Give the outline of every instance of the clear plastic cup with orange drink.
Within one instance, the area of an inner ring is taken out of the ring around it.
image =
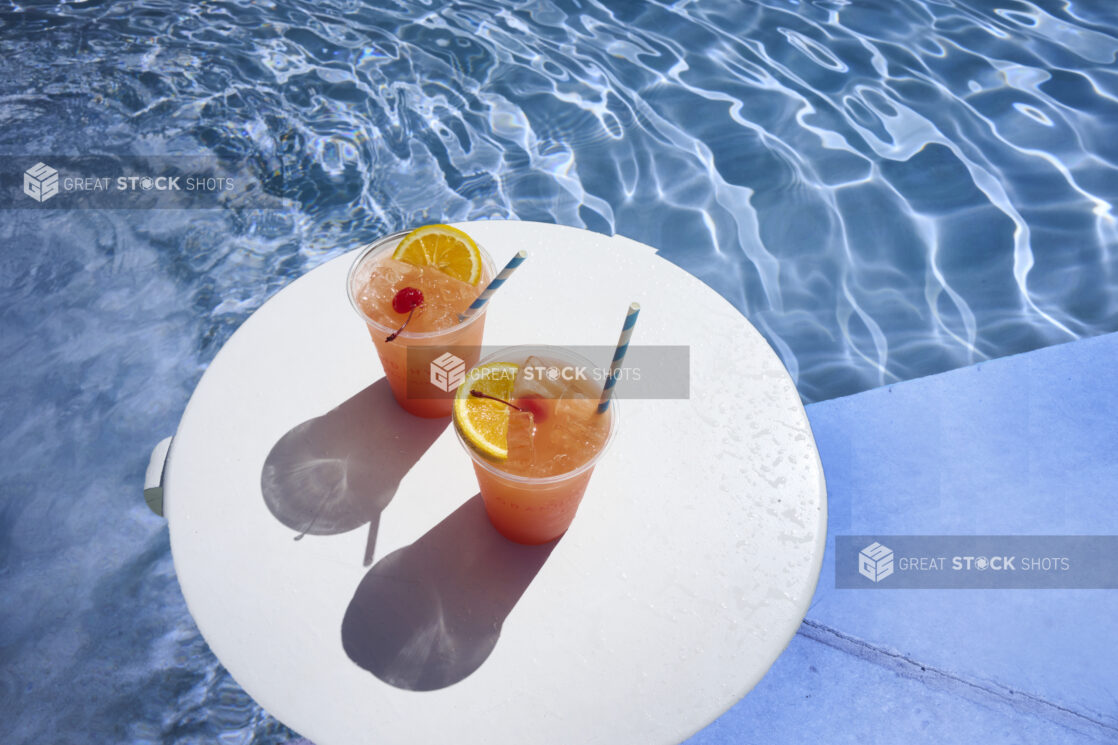
[[[462,321],[462,316],[494,277],[494,264],[486,251],[464,232],[447,225],[429,225],[404,234],[390,235],[365,247],[354,262],[346,279],[350,302],[367,325],[395,399],[407,412],[423,417],[442,417],[451,415],[452,397],[431,381],[431,363],[452,346],[467,368],[476,362],[482,342],[486,310],[485,306]]]
[[[454,424],[460,441],[471,458],[488,517],[500,534],[518,543],[537,544],[550,541],[565,533],[575,516],[595,466],[618,429],[617,404],[598,410],[603,387],[592,363],[584,357],[561,347],[510,347],[488,356],[467,373],[454,402]]]

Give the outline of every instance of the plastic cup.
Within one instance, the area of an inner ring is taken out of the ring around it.
[[[599,449],[585,462],[567,472],[545,477],[522,476],[504,471],[500,462],[491,460],[473,448],[455,427],[459,441],[472,460],[480,491],[489,520],[500,534],[517,543],[533,545],[547,542],[562,536],[572,523],[597,463],[616,435],[619,419],[617,402],[613,400],[607,412],[595,415],[609,418],[610,429]],[[580,355],[561,347],[509,347],[488,355],[478,365],[501,361],[520,364],[532,355],[547,359],[593,369],[594,364]]]
[[[432,382],[431,364],[453,346],[454,355],[463,361],[467,369],[476,363],[480,355],[487,305],[467,319],[445,329],[426,332],[402,331],[389,343],[385,339],[399,327],[388,327],[366,315],[356,300],[360,285],[358,278],[369,264],[390,257],[407,232],[399,232],[380,239],[362,249],[350,268],[347,278],[347,293],[351,305],[367,326],[395,400],[403,409],[416,416],[434,418],[451,416],[454,390],[445,391]],[[483,263],[483,282],[494,275],[494,264],[488,252],[478,243]]]

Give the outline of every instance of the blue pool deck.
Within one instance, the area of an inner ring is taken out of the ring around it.
[[[829,505],[828,546],[818,588],[803,627],[760,684],[724,716],[690,740],[688,745],[725,745],[741,743],[1116,743],[1118,734],[1118,590],[866,590],[834,588],[835,535],[1118,535],[1115,485],[1118,480],[1118,335],[1110,333],[806,406],[827,478]]]
[[[1039,743],[1118,743],[1118,590],[881,590],[835,589],[834,562],[835,535],[1118,535],[1118,511],[1114,505],[1118,466],[1118,335],[1110,333],[806,406],[827,477],[829,504],[828,548],[818,587],[804,625],[760,684],[726,714],[688,741],[688,745],[738,745],[744,743]]]

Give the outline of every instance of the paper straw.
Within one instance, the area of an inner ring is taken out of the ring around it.
[[[630,305],[626,316],[609,371],[609,375],[605,384],[597,409],[597,413],[602,414],[608,409],[614,386],[616,385],[619,370],[627,351],[632,334],[640,309],[639,304],[633,301]]]
[[[527,256],[527,251],[521,250],[512,258],[468,308],[464,312],[459,314],[459,321],[463,322],[478,312],[488,301],[497,289],[501,287],[513,272],[523,263]]]

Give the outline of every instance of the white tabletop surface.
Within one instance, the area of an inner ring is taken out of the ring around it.
[[[459,224],[490,250],[498,267],[523,248],[530,257],[491,302],[485,344],[613,345],[629,301],[642,304],[632,344],[672,344],[690,347],[689,400],[622,400],[619,435],[596,469],[573,526],[553,547],[517,547],[488,530],[469,461],[446,422],[417,420],[394,408],[368,333],[345,299],[345,278],[352,254],[330,261],[285,287],[244,323],[215,358],[191,398],[171,447],[165,474],[165,503],[175,567],[191,613],[220,662],[266,710],[318,745],[418,743],[672,745],[714,720],[755,685],[795,634],[814,591],[825,544],[826,494],[822,470],[809,424],[792,381],[771,348],[739,312],[705,285],[635,241],[541,223],[493,221]]]

